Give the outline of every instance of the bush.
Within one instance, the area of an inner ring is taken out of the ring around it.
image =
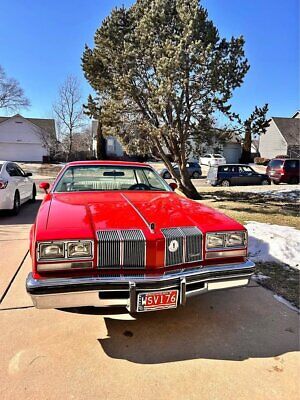
[[[270,159],[262,157],[255,157],[254,159],[254,163],[258,165],[267,165],[270,160]]]

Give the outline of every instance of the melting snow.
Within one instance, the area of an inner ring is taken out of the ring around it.
[[[249,221],[246,225],[249,237],[249,255],[253,261],[260,262],[275,262],[288,265],[289,266],[300,270],[300,231],[292,227],[275,225]]]

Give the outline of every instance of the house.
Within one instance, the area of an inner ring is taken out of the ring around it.
[[[220,142],[219,138],[214,139],[212,144],[208,145],[203,145],[202,147],[201,154],[207,153],[208,154],[212,154],[217,153],[222,154],[225,158],[227,163],[239,163],[242,151],[241,139],[239,135],[233,132],[230,138],[226,139],[225,143]]]
[[[51,147],[51,143],[56,142],[56,136],[55,123],[53,119],[26,118],[18,114],[11,117],[0,117],[0,160],[36,162],[41,162],[50,156]]]
[[[121,157],[125,154],[124,153],[122,146],[116,137],[112,136],[107,136],[105,137],[106,141],[106,150],[107,156],[114,157]],[[94,120],[92,122],[92,127],[93,147],[93,151],[96,156],[97,143],[96,140],[97,131],[98,121]]]
[[[293,158],[300,158],[300,111],[297,111],[291,118],[275,117],[271,118],[269,122],[269,127],[267,128],[266,133],[261,135],[260,139],[259,148],[260,156],[264,158],[270,159],[280,155],[283,156],[287,156]]]

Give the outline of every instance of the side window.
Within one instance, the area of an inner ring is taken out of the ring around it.
[[[19,175],[14,165],[15,164],[10,163],[8,165],[7,163],[6,169],[7,173],[12,177],[16,176],[20,176]]]
[[[17,174],[19,175],[17,176],[21,176],[24,177],[25,175],[24,171],[19,167],[16,165],[15,164],[15,169]]]
[[[234,172],[233,169],[233,167],[225,165],[224,166],[220,166],[219,168],[219,172],[228,173]]]

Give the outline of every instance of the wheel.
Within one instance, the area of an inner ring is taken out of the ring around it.
[[[30,202],[34,203],[36,199],[36,187],[34,183],[32,191],[32,196],[30,200]]]
[[[199,179],[201,175],[200,174],[198,171],[194,171],[192,175],[192,178],[195,179]]]
[[[299,182],[299,178],[295,177],[294,177],[290,179],[289,183],[292,184],[298,184]]]
[[[261,182],[261,185],[270,185],[271,183],[269,180],[265,179],[264,178]]]
[[[225,181],[224,179],[221,183],[221,186],[225,187],[229,187],[230,185],[230,181],[225,179]]]
[[[19,213],[21,204],[20,201],[20,196],[18,191],[16,191],[14,197],[14,199],[13,208],[11,212],[13,215],[17,215]]]
[[[170,174],[167,170],[163,175],[163,178],[166,179],[171,179],[171,175]]]

